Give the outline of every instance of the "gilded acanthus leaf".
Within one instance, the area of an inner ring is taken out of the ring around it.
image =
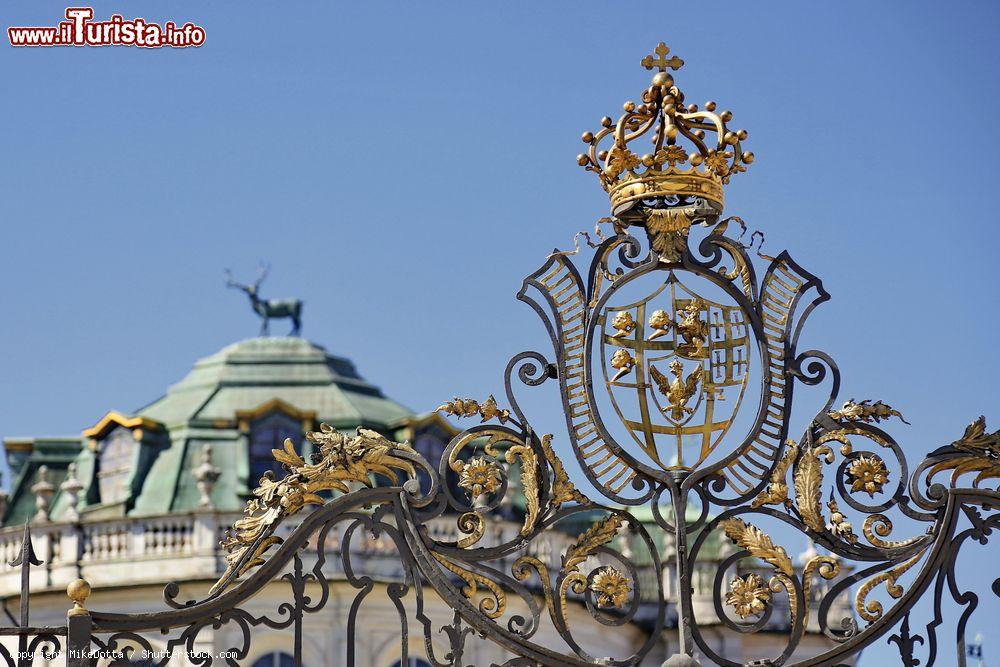
[[[873,402],[869,399],[857,402],[850,398],[839,410],[831,411],[827,413],[830,418],[839,421],[848,421],[870,423],[878,423],[894,416],[904,423],[909,424],[899,411],[880,400]]]
[[[551,493],[553,507],[557,508],[567,502],[575,501],[581,503],[585,503],[589,500],[576,489],[575,485],[571,482],[562,462],[556,455],[551,445],[552,435],[548,434],[541,437],[541,444],[545,458],[552,470],[553,474]]]
[[[774,545],[770,537],[758,528],[737,518],[733,517],[722,521],[718,525],[736,545],[749,551],[751,555],[765,561],[787,576],[794,576],[794,570],[791,559],[783,547]]]
[[[687,248],[687,241],[692,221],[686,211],[679,209],[657,209],[650,211],[647,228],[650,234],[652,247],[663,262],[678,262]]]
[[[981,416],[966,428],[962,437],[952,443],[950,453],[963,453],[957,456],[952,456],[935,464],[928,472],[928,481],[941,471],[952,470],[951,483],[954,487],[962,475],[978,472],[971,485],[976,489],[984,480],[1000,478],[1000,430],[987,434],[985,418]]]
[[[598,548],[611,541],[617,534],[623,522],[622,516],[618,514],[611,514],[595,524],[578,538],[576,542],[568,548],[563,563],[563,572],[576,571],[581,563],[587,559]]]
[[[505,459],[508,464],[515,464],[515,457],[520,458],[521,466],[521,480],[522,492],[526,503],[524,520],[521,530],[521,535],[527,535],[532,531],[538,518],[540,509],[539,489],[538,482],[539,468],[537,456],[534,450],[526,445],[515,445],[506,452]]]
[[[434,411],[452,415],[459,418],[475,416],[480,416],[483,423],[495,418],[502,424],[506,423],[510,418],[510,410],[499,408],[493,395],[491,395],[482,403],[470,398],[460,398],[456,397],[451,401],[438,406]]]
[[[951,444],[957,449],[975,454],[985,458],[1000,461],[1000,429],[990,434],[986,432],[985,416],[981,416],[966,428],[961,438]]]
[[[281,461],[289,474],[277,481],[269,470],[263,477],[246,505],[243,518],[237,520],[221,542],[226,552],[227,569],[211,592],[226,584],[233,574],[238,576],[262,563],[264,552],[282,540],[270,533],[282,519],[298,512],[307,505],[325,503],[319,492],[335,490],[345,493],[349,492],[348,481],[372,487],[372,475],[381,475],[394,484],[399,483],[398,471],[412,478],[416,476],[413,462],[398,455],[404,453],[418,456],[408,443],[395,443],[376,432],[359,427],[355,436],[349,437],[326,424],[321,424],[320,431],[307,433],[305,437],[318,447],[312,463],[308,463],[297,453],[291,440],[286,438],[283,449],[272,450],[276,460]]]
[[[815,449],[810,449],[803,452],[799,459],[794,475],[794,485],[796,497],[796,505],[804,523],[811,529],[817,532],[824,532],[826,524],[821,511],[821,492],[820,487],[823,479],[822,464]]]
[[[788,449],[771,474],[768,487],[751,502],[751,507],[755,509],[765,505],[791,505],[788,496],[788,486],[786,480],[787,472],[796,459],[799,449],[794,441],[788,440]]]

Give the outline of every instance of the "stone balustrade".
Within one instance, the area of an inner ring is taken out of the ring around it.
[[[225,570],[225,553],[218,542],[241,514],[207,510],[183,514],[149,517],[129,517],[68,523],[62,522],[36,522],[31,525],[32,544],[36,555],[43,563],[31,570],[31,591],[36,592],[64,588],[69,582],[81,576],[95,587],[165,583],[171,581],[213,581]],[[360,556],[351,561],[356,570],[391,578],[403,575],[395,545],[387,535],[376,538],[355,530],[350,548]],[[20,590],[20,568],[9,565],[20,553],[23,535],[22,527],[0,528],[0,598],[16,597]],[[554,532],[531,544],[531,554],[555,565],[572,538]],[[334,575],[343,570],[341,560],[330,556],[338,554],[345,539],[346,521],[326,532],[324,550],[327,556],[324,571]],[[456,541],[465,536],[458,531],[454,517],[441,517],[425,524],[431,538],[443,541]],[[486,546],[515,538],[521,525],[498,520],[488,530],[479,545]],[[284,521],[275,532],[280,537],[286,537],[300,524],[304,513]],[[320,537],[318,532],[302,554],[307,568],[313,565]]]

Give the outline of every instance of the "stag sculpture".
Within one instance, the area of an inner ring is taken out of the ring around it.
[[[248,295],[253,309],[262,319],[260,335],[265,336],[269,335],[269,321],[273,319],[288,318],[292,320],[292,328],[289,335],[296,336],[300,334],[302,301],[297,299],[265,300],[260,298],[258,293],[260,285],[266,278],[270,269],[270,265],[262,263],[258,270],[258,276],[255,282],[250,285],[240,283],[234,280],[230,270],[226,268],[227,287],[240,289]]]

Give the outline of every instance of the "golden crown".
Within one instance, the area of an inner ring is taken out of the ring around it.
[[[602,186],[609,194],[614,215],[618,215],[634,207],[640,201],[666,197],[700,197],[721,213],[724,204],[723,187],[734,174],[745,171],[754,158],[753,153],[742,151],[741,143],[747,136],[746,130],[731,131],[726,124],[733,118],[730,111],[716,112],[716,102],[709,101],[701,108],[695,104],[684,105],[684,95],[676,86],[668,69],[679,70],[685,62],[675,55],[667,59],[670,50],[662,41],[651,54],[644,57],[640,63],[648,70],[657,69],[650,87],[643,92],[641,105],[630,101],[624,104],[624,113],[616,123],[609,117],[603,117],[601,131],[583,133],[582,140],[589,145],[588,153],[578,155],[578,164],[599,175]],[[652,149],[647,151],[634,150],[643,136],[651,138]],[[706,140],[707,133],[715,133],[715,140]]]

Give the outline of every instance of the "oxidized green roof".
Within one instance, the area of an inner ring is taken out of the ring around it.
[[[215,507],[221,510],[240,510],[250,489],[246,428],[239,422],[264,415],[274,407],[299,415],[310,429],[323,421],[346,431],[362,425],[392,436],[414,415],[361,377],[350,360],[329,354],[323,347],[297,337],[255,338],[236,343],[196,362],[192,370],[159,399],[140,409],[134,416],[146,419],[135,433],[144,433],[131,472],[135,491],[127,502],[108,505],[87,503],[96,497],[95,448],[84,446],[93,433],[80,438],[19,440],[15,452],[13,440],[7,455],[16,478],[12,486],[10,507],[3,521],[8,526],[28,519],[35,511],[34,494],[30,491],[42,463],[50,465],[49,478],[57,488],[52,504],[52,519],[58,520],[66,505],[58,489],[70,461],[76,460],[78,477],[84,485],[79,508],[96,516],[130,514],[148,515],[194,510],[200,497],[193,474],[203,448],[210,447],[212,464],[222,472],[211,494]]]
[[[214,422],[233,419],[236,412],[253,410],[277,397],[301,411],[315,412],[318,420],[335,425],[351,426],[361,424],[386,425],[412,414],[409,410],[384,396],[381,390],[362,379],[350,360],[329,354],[324,348],[301,338],[254,338],[231,345],[212,355],[199,360],[185,378],[168,389],[166,396],[139,410],[138,414],[159,421],[169,428],[185,424]]]

